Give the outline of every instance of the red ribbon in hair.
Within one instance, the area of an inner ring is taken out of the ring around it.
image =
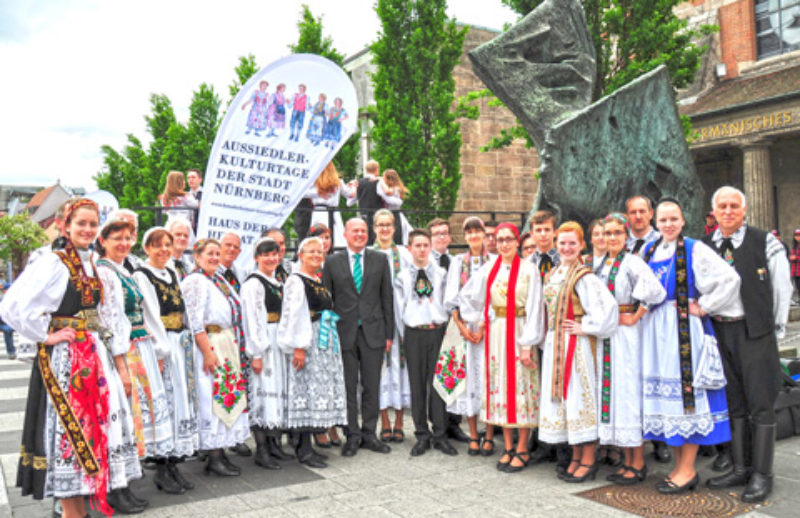
[[[506,303],[506,371],[507,375],[506,398],[506,408],[508,423],[513,424],[517,423],[516,406],[516,363],[517,359],[515,330],[516,324],[516,302],[515,291],[520,265],[520,257],[515,254],[512,260],[511,269],[509,276]],[[498,256],[491,270],[487,281],[486,298],[484,307],[485,331],[485,346],[487,397],[487,421],[489,417],[491,393],[489,389],[489,354],[490,334],[489,309],[491,305],[491,288],[502,264],[502,257]],[[516,228],[508,223],[504,223],[497,227],[498,232],[501,228],[512,228],[514,233],[518,234]]]

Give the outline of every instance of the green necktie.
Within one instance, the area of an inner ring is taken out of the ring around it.
[[[361,260],[360,262],[361,254],[359,253],[354,253],[353,256],[354,260],[353,271],[353,278],[357,292],[360,293],[361,291],[363,274],[362,269]]]

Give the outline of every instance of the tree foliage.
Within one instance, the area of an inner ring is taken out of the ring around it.
[[[37,223],[33,221],[27,213],[22,213],[12,216],[0,216],[0,258],[6,263],[10,262],[15,276],[24,268],[29,252],[41,246],[48,241],[47,237],[44,231]]]
[[[673,9],[683,0],[582,0],[584,11],[590,35],[593,39],[597,61],[596,77],[592,100],[595,101],[663,64],[667,67],[674,88],[684,88],[692,82],[707,48],[693,43],[700,37],[708,35],[718,30],[716,26],[704,25],[694,29],[688,28],[688,21],[677,18]],[[510,145],[515,138],[525,138],[529,147],[534,144],[524,129],[519,125],[503,130],[489,142],[485,149],[501,148]],[[500,0],[523,17],[545,0]],[[692,130],[685,119],[683,123],[688,137]],[[477,96],[492,96],[487,89]],[[461,99],[460,104],[467,104],[472,99]],[[464,107],[462,113],[471,115]]]
[[[229,105],[239,92],[243,86],[259,69],[253,54],[249,54],[248,56],[243,56],[239,58],[239,63],[235,68],[236,78],[229,86],[229,90],[230,98],[228,104]]]
[[[453,110],[455,84],[452,73],[461,55],[467,28],[458,29],[454,21],[446,19],[446,0],[378,0],[376,10],[381,22],[381,33],[371,47],[376,70],[372,78],[376,103],[375,124],[372,134],[375,145],[374,157],[385,166],[397,169],[412,195],[405,200],[405,207],[411,209],[431,209],[449,211],[454,208],[460,181],[460,128]],[[411,214],[411,219],[420,224],[422,217]]]

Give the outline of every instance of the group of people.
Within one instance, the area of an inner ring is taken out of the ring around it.
[[[64,239],[36,256],[0,301],[0,318],[38,345],[30,383],[17,481],[24,495],[60,498],[65,518],[86,516],[83,497],[90,494],[100,511],[140,512],[148,503],[130,491],[129,482],[142,476],[140,460],[156,465],[155,486],[170,494],[193,489],[178,466],[193,454],[205,458],[207,474],[237,477],[242,470],[228,455],[252,456],[256,465],[277,470],[290,458],[317,469],[327,467],[324,449],[341,444],[341,456],[350,457],[365,449],[384,454],[404,439],[403,412],[410,407],[414,428],[413,457],[433,449],[455,456],[451,438],[466,440],[469,455],[495,455],[495,432],[503,433],[497,469],[512,474],[535,462],[528,439],[537,428],[539,449],[568,448],[568,463],[559,464],[558,477],[570,484],[596,478],[598,446],[623,448],[624,460],[609,481],[636,485],[648,476],[642,444],[649,439],[674,447],[675,467],[656,488],[667,495],[693,490],[700,481],[694,466],[699,446],[730,442],[731,471],[707,482],[713,488],[744,486],[743,501],[762,501],[771,491],[778,362],[776,339],[784,332],[791,292],[787,255],[774,236],[745,224],[745,194],[724,186],[711,199],[720,227],[701,241],[684,236],[682,208],[677,200],[628,199],[625,213],[612,213],[590,225],[592,251],[585,254],[584,230],[576,221],[556,225],[556,215],[540,210],[530,220],[533,245],[526,245],[515,225],[468,218],[462,224],[468,251],[450,256],[450,222],[440,219],[408,232],[407,247],[397,241],[395,213],[380,208],[368,222],[357,216],[343,225],[344,250],[331,251],[331,228],[316,222],[299,244],[296,262],[285,259],[286,237],[281,229],[269,229],[255,245],[249,274],[236,267],[242,243],[235,233],[196,242],[187,258],[191,223],[181,216],[148,231],[142,239],[146,260],[130,254],[138,235],[133,211],[114,212],[100,228],[98,207],[86,198],[73,201],[64,211]],[[464,417],[469,429],[465,436],[457,424]],[[251,435],[257,445],[254,454],[245,443]],[[344,429],[344,445],[335,430]]]

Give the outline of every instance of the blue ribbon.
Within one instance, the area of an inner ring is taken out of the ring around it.
[[[322,310],[320,318],[320,326],[317,347],[322,350],[327,350],[329,347],[329,340],[334,352],[339,354],[339,335],[336,323],[342,318],[331,310]]]

